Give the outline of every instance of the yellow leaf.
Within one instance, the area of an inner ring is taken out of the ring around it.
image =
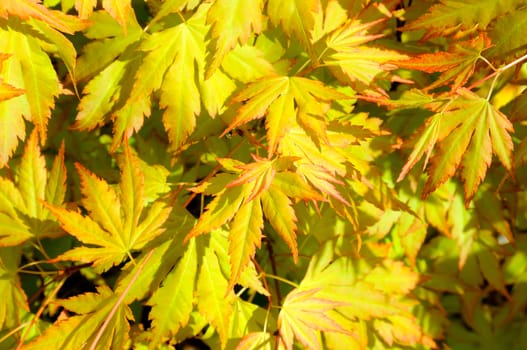
[[[130,17],[135,17],[135,14],[131,6],[131,0],[103,0],[102,5],[105,10],[120,23],[126,34],[127,32],[127,23]]]
[[[271,186],[267,191],[262,193],[261,198],[264,212],[271,225],[287,244],[291,250],[295,264],[298,260],[298,251],[296,237],[296,215],[290,199],[281,191]]]
[[[229,251],[231,270],[231,274],[228,289],[229,290],[236,284],[242,272],[247,266],[252,258],[254,257],[256,248],[260,248],[262,236],[261,231],[263,227],[263,215],[259,197],[244,203],[239,209],[231,224],[229,235]]]
[[[308,349],[316,350],[322,348],[319,331],[330,332],[336,332],[351,335],[346,326],[340,324],[331,316],[330,312],[344,303],[323,298],[318,295],[319,289],[311,289],[307,290],[295,289],[288,294],[284,302],[278,318],[278,324],[280,335],[287,349],[290,350],[293,348],[293,341],[294,337],[298,338]]]
[[[263,0],[216,0],[210,8],[207,17],[207,22],[212,23],[211,40],[209,52],[210,62],[206,74],[207,79],[214,73],[221,63],[224,56],[239,43],[240,45],[244,45],[252,34],[260,32],[262,25],[262,18]]]
[[[97,5],[97,0],[75,0],[75,8],[77,11],[81,19],[86,19],[90,17],[93,12],[93,8]]]
[[[225,295],[227,289],[228,283],[222,273],[217,257],[212,248],[208,247],[205,251],[202,261],[197,284],[197,305],[201,314],[204,315],[214,328],[219,336],[223,347],[227,344],[232,311],[232,304],[235,297],[232,291]]]

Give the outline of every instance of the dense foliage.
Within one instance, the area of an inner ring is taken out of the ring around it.
[[[183,349],[182,342],[213,349],[464,349],[526,349],[527,340],[527,93],[523,93],[527,77],[527,1],[519,0],[46,0],[0,0],[0,349]]]

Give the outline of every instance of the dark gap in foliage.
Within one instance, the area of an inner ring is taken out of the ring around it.
[[[188,338],[181,342],[177,344],[176,345],[176,350],[211,350],[211,349],[204,341],[199,338],[194,337],[192,338]]]
[[[213,198],[212,196],[197,194],[191,201],[187,206],[186,208],[195,218],[199,218],[200,216],[202,207],[205,208],[209,202],[211,202]],[[196,181],[199,182],[200,180]],[[202,203],[203,200],[203,205]]]
[[[144,329],[150,329],[151,327],[151,321],[149,318],[149,314],[152,308],[150,305],[142,304],[144,305],[142,308],[141,312],[141,316],[139,320],[140,324],[143,325]]]
[[[59,290],[57,294],[57,299],[64,299],[79,295],[85,293],[96,292],[95,285],[80,273],[80,271],[77,271],[66,278],[66,279],[63,285]]]

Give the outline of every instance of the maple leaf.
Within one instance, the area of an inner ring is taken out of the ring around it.
[[[481,57],[481,52],[490,46],[490,42],[483,33],[481,35],[471,40],[457,43],[444,52],[422,54],[414,57],[408,60],[393,62],[400,67],[414,69],[430,73],[439,72],[443,73],[428,86],[424,90],[430,90],[445,84],[452,82],[451,90],[454,91],[463,86],[473,74],[477,62]]]
[[[219,335],[223,348],[227,342],[232,313],[233,311],[232,304],[235,298],[234,292],[230,291],[226,294],[228,283],[222,272],[220,264],[213,248],[208,245],[205,250],[202,260],[199,274],[198,275],[196,294],[197,294],[197,306],[200,313],[204,315]]]
[[[126,35],[127,32],[127,23],[130,17],[136,17],[131,5],[131,0],[103,0],[102,3],[103,8],[115,18],[123,28]]]
[[[324,298],[317,295],[320,289],[295,289],[288,294],[284,302],[278,318],[278,325],[281,338],[284,344],[287,349],[292,349],[294,337],[298,338],[300,342],[310,349],[320,349],[322,345],[317,331],[332,332],[337,332],[350,335],[353,334],[335,320],[329,312],[344,303]]]
[[[0,277],[0,296],[3,302],[2,308],[0,312],[0,330],[13,328],[20,324],[24,311],[29,311],[25,293],[21,286],[21,283],[17,272],[21,257],[22,246],[17,247],[0,247]]]
[[[90,17],[92,15],[94,7],[97,5],[97,0],[75,0],[75,8],[77,11],[81,19],[86,19]]]
[[[175,334],[179,328],[187,324],[193,308],[194,298],[193,294],[198,265],[197,249],[195,239],[191,239],[183,256],[175,268],[167,276],[164,280],[162,286],[157,290],[149,301],[149,305],[153,305],[148,317],[152,320],[153,336],[151,347],[154,348],[162,339],[166,334]]]
[[[231,77],[243,83],[247,83],[254,82],[262,78],[276,75],[275,67],[268,61],[261,50],[256,47],[248,45],[237,46],[226,54],[222,61],[221,66],[224,71]]]
[[[310,128],[310,121],[316,120],[325,114],[327,104],[338,99],[348,99],[345,95],[325,86],[320,82],[300,77],[293,77],[279,76],[262,79],[250,85],[233,98],[233,102],[245,102],[237,111],[236,116],[228,128],[224,131],[223,135],[235,128],[252,120],[263,117],[267,111],[266,122],[269,156],[274,153],[280,141],[289,130],[297,124],[297,118],[308,134],[316,140],[325,139],[325,129]],[[322,126],[315,121],[315,125]]]
[[[59,305],[77,314],[56,323],[47,329],[45,333],[34,341],[20,347],[25,350],[46,348],[53,349],[80,349],[89,344],[91,349],[96,348],[116,349],[124,347],[129,337],[129,320],[133,320],[133,314],[129,307],[120,303],[114,311],[113,309],[118,302],[119,296],[115,294],[106,286],[97,286],[97,293],[87,293],[67,299],[54,301]],[[99,331],[110,315],[113,319],[99,337]]]
[[[258,197],[242,205],[238,211],[232,222],[229,234],[229,254],[230,258],[231,272],[228,289],[231,289],[238,280],[242,272],[247,266],[255,254],[256,248],[260,248],[262,236],[261,232],[263,228],[263,217],[262,208]]]
[[[54,28],[66,33],[71,34],[85,28],[87,23],[79,20],[72,16],[67,15],[59,11],[50,10],[40,4],[40,0],[6,0],[1,2],[0,7],[0,17],[6,18],[10,15],[16,16],[22,19],[26,20],[30,18],[34,18],[42,21]]]
[[[269,188],[276,174],[276,164],[278,159],[272,160],[263,159],[257,156],[251,155],[256,162],[235,166],[242,170],[242,174],[235,180],[227,184],[226,188],[248,183],[253,183],[250,192],[250,194],[245,201],[250,201]],[[283,161],[285,159],[279,159]]]
[[[512,170],[511,153],[513,146],[510,134],[513,130],[512,126],[507,117],[493,107],[486,99],[482,98],[467,90],[461,89],[458,96],[442,111],[432,118],[440,118],[441,128],[436,140],[441,143],[438,152],[432,159],[432,163],[429,169],[429,178],[423,190],[423,197],[427,195],[453,175],[457,168],[461,165],[461,177],[464,181],[465,199],[467,204],[473,197],[478,186],[485,177],[486,171],[490,165],[493,152],[508,171]],[[425,150],[421,147],[417,156],[413,158],[418,160]],[[435,137],[431,137],[430,144],[436,143]],[[425,133],[423,137],[430,138],[429,134]]]
[[[261,197],[264,214],[269,221],[271,225],[279,235],[286,243],[289,247],[292,253],[294,262],[298,262],[298,252],[296,236],[296,224],[297,218],[290,199],[285,194],[275,187],[271,186],[268,191],[264,192]]]
[[[335,76],[341,81],[350,83],[357,89],[363,90],[373,84],[375,80],[386,76],[387,72],[398,67],[390,62],[405,59],[407,56],[392,50],[378,48],[364,44],[383,36],[378,34],[368,34],[368,30],[379,23],[379,20],[364,24],[359,21],[354,21],[350,20],[346,25],[338,28],[325,38],[325,46],[319,49],[319,59],[324,65],[328,66]]]
[[[75,71],[75,77],[79,80],[85,80],[94,76],[113,64],[118,62],[117,58],[123,54],[122,61],[128,62],[134,61],[131,57],[123,56],[127,48],[136,43],[145,34],[139,24],[134,17],[129,17],[127,25],[127,34],[125,35],[123,28],[118,22],[105,11],[95,11],[89,19],[94,23],[84,31],[84,35],[88,38],[92,40],[84,46],[83,55],[78,59]],[[99,89],[103,89],[103,84]]]
[[[262,25],[262,18],[263,0],[251,0],[247,1],[241,0],[218,0],[213,3],[208,12],[207,22],[212,24],[212,28],[210,35],[212,39],[209,45],[209,58],[210,62],[206,74],[206,78],[209,78],[212,74],[220,65],[224,56],[239,43],[240,45],[244,45],[253,33],[257,34],[261,31]]]
[[[486,53],[487,58],[488,56],[501,61],[500,57],[510,57],[510,55],[518,55],[523,52],[527,43],[527,39],[522,33],[523,28],[527,25],[527,9],[523,8],[520,8],[510,14],[498,17],[489,29],[488,34],[493,44]]]
[[[267,4],[267,13],[272,23],[276,26],[281,25],[285,33],[290,36],[294,35],[298,39],[308,48],[311,46],[312,32],[315,22],[315,13],[322,11],[320,0],[294,0],[290,1],[284,0],[269,0]]]
[[[151,240],[158,236],[164,231],[162,227],[171,211],[167,204],[162,201],[155,201],[145,213],[144,203],[144,173],[140,170],[139,161],[132,153],[130,147],[125,145],[124,150],[124,160],[120,163],[121,172],[120,195],[105,181],[100,179],[77,163],[77,169],[81,178],[81,191],[83,195],[82,204],[89,211],[89,216],[83,216],[75,211],[59,208],[50,204],[45,205],[58,219],[65,231],[72,235],[82,242],[95,247],[84,246],[75,248],[59,256],[58,260],[73,260],[85,262],[93,262],[96,269],[100,271],[104,271],[119,263],[134,251],[141,250]]]
[[[47,54],[42,50],[39,42],[34,36],[24,34],[30,29],[16,18],[10,18],[6,26],[0,27],[0,35],[3,39],[0,43],[0,52],[6,53],[13,56],[8,60],[3,62],[1,74],[4,82],[12,86],[25,91],[23,95],[6,100],[0,102],[0,141],[0,167],[4,166],[17,145],[18,139],[25,138],[25,128],[23,118],[33,122],[40,134],[40,139],[43,144],[46,138],[47,122],[51,114],[51,109],[54,105],[54,99],[59,93],[59,83],[57,75]]]
[[[16,88],[10,84],[4,83],[3,79],[0,78],[0,101],[7,100],[14,97],[22,95],[25,92],[23,91],[25,90]],[[2,70],[2,66],[4,61],[8,59],[11,55],[7,54],[0,54],[0,71]]]
[[[454,34],[459,35],[473,30],[477,28],[484,30],[495,19],[519,6],[522,3],[512,0],[503,1],[497,0],[442,0],[430,7],[427,12],[415,20],[405,25],[402,30],[412,30],[425,29],[426,33],[423,39],[445,36]]]
[[[130,136],[142,126],[144,116],[151,116],[151,94],[160,89],[160,106],[165,110],[163,114],[163,123],[168,133],[172,148],[176,151],[183,145],[190,133],[194,130],[196,123],[195,119],[201,109],[199,83],[202,79],[202,68],[204,64],[205,54],[204,36],[207,30],[206,21],[206,6],[202,6],[189,20],[159,32],[153,34],[141,43],[140,49],[147,53],[142,63],[138,67],[130,92],[120,109],[115,112],[114,138],[113,149],[117,147],[125,136]]]
[[[38,136],[35,130],[28,140],[22,157],[16,172],[18,176],[18,180],[16,184],[4,178],[0,178],[0,245],[5,246],[17,245],[35,237],[53,237],[60,234],[60,229],[48,210],[43,206],[42,201],[47,201],[57,206],[63,205],[66,189],[66,170],[64,164],[64,146],[61,147],[50,172],[46,170],[45,160],[41,153],[38,143]]]

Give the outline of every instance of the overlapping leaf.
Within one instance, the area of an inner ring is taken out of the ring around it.
[[[129,337],[129,320],[133,319],[133,315],[128,306],[120,304],[116,310],[112,310],[120,298],[107,287],[99,287],[97,293],[87,293],[64,300],[59,300],[58,304],[77,314],[61,321],[46,330],[44,334],[35,341],[21,347],[26,350],[33,349],[52,348],[68,350],[80,349],[88,345],[93,348],[118,349],[124,347]],[[112,317],[103,333],[98,337],[99,331],[106,322],[108,317]]]
[[[375,85],[376,80],[382,78],[386,78],[389,71],[395,69],[395,65],[389,63],[390,61],[406,59],[406,56],[393,50],[377,48],[372,45],[365,44],[384,35],[380,34],[372,34],[368,33],[369,29],[376,25],[379,21],[364,24],[359,21],[350,21],[345,25],[338,28],[325,38],[325,45],[320,50],[320,60],[323,64],[328,66],[335,76],[341,81],[350,83],[359,91]]]
[[[425,39],[445,35],[451,35],[473,30],[476,28],[484,29],[496,18],[524,4],[524,1],[510,0],[503,1],[497,0],[443,0],[438,3],[431,6],[426,13],[415,20],[406,25],[404,29],[409,30],[426,29]]]
[[[66,170],[64,164],[64,147],[61,148],[54,162],[50,173],[46,168],[45,160],[39,146],[37,132],[34,130],[27,143],[17,171],[18,179],[17,183],[5,178],[0,178],[0,246],[8,246],[20,244],[29,239],[56,236],[60,234],[60,229],[50,213],[43,205],[44,200],[58,207],[63,206],[66,190]]]
[[[426,90],[434,89],[447,83],[452,82],[452,91],[455,91],[466,83],[473,73],[477,62],[481,57],[482,51],[488,47],[490,43],[488,39],[481,35],[470,41],[457,43],[446,52],[430,53],[423,54],[410,58],[412,59],[394,62],[400,67],[418,70],[430,73],[441,72],[441,74],[433,83],[426,87]]]
[[[321,82],[299,77],[292,77],[278,76],[260,80],[250,85],[244,90],[234,97],[233,102],[245,102],[238,110],[235,118],[227,129],[224,134],[235,128],[252,120],[260,118],[266,115],[266,123],[268,142],[268,151],[270,155],[274,153],[279,142],[288,131],[298,123],[303,127],[310,136],[319,142],[326,139],[323,117],[329,103],[338,99],[347,99],[347,96],[323,85]],[[317,128],[312,126],[321,126]]]
[[[511,154],[513,146],[510,134],[513,130],[512,125],[505,115],[498,111],[486,100],[466,90],[460,90],[460,94],[456,96],[441,109],[438,113],[431,117],[424,131],[416,142],[420,146],[415,148],[401,174],[400,179],[414,165],[418,162],[425,153],[429,156],[432,148],[438,141],[440,145],[437,154],[432,158],[432,162],[428,172],[430,176],[423,191],[423,196],[426,196],[453,175],[461,165],[461,177],[464,181],[465,199],[467,203],[472,199],[479,185],[484,178],[492,159],[492,153],[496,154],[505,168],[510,171],[512,167]]]
[[[144,174],[140,168],[138,159],[131,152],[130,146],[125,146],[124,159],[121,164],[121,171],[120,194],[106,182],[79,165],[76,166],[82,181],[81,191],[84,197],[82,201],[83,206],[88,210],[89,216],[84,216],[76,211],[64,209],[48,204],[47,208],[55,215],[65,230],[87,246],[78,247],[68,251],[58,258],[62,260],[72,260],[93,263],[97,270],[104,271],[131,256],[132,252],[140,250],[153,239],[163,232],[163,225],[171,211],[167,203],[160,200],[156,201],[146,210],[144,203]]]
[[[263,0],[252,0],[248,1],[238,0],[216,0],[209,10],[207,22],[212,23],[211,39],[213,39],[210,44],[209,53],[211,55],[210,64],[207,70],[207,78],[218,68],[221,63],[224,56],[239,43],[242,45],[246,43],[252,33],[260,33],[262,26],[262,18]]]

